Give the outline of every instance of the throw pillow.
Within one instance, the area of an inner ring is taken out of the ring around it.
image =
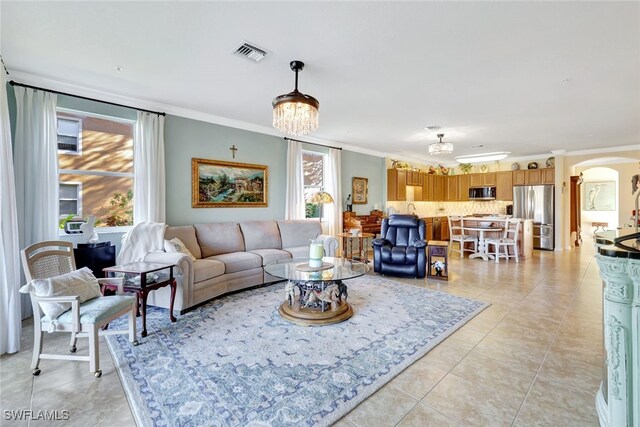
[[[20,292],[25,293],[33,292],[36,296],[47,297],[72,296],[77,295],[80,303],[102,296],[98,282],[90,269],[86,267],[61,275],[45,279],[37,279],[33,280],[28,284],[20,288]],[[71,308],[71,303],[40,303],[40,306],[45,315],[51,320],[55,319],[60,315]]]
[[[192,262],[197,260],[194,255],[190,252],[186,246],[180,239],[176,237],[170,240],[164,240],[164,244],[165,252],[172,253],[178,253],[176,252],[182,253],[186,255],[190,258]]]

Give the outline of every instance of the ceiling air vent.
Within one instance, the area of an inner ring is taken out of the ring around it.
[[[244,42],[234,49],[233,54],[244,58],[250,61],[255,63],[259,62],[267,55],[267,51],[258,47],[247,42]]]

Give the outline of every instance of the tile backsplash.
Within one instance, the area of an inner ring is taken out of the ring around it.
[[[513,203],[502,201],[480,201],[458,202],[427,202],[405,201],[387,201],[385,213],[410,213],[415,205],[414,213],[420,217],[425,217],[455,215],[490,214],[498,214],[502,215],[506,214],[506,206]]]

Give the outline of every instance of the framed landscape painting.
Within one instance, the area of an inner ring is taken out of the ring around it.
[[[220,207],[268,207],[268,166],[194,158],[192,158],[192,207],[197,208]]]
[[[352,204],[368,204],[368,179],[361,177],[352,177]]]

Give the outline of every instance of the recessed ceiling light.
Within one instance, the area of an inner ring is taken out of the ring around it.
[[[424,128],[426,130],[432,131],[436,131],[441,129],[441,127],[436,125],[432,125]]]
[[[116,72],[120,73],[124,71],[124,68],[120,66],[115,66],[114,68]]]

